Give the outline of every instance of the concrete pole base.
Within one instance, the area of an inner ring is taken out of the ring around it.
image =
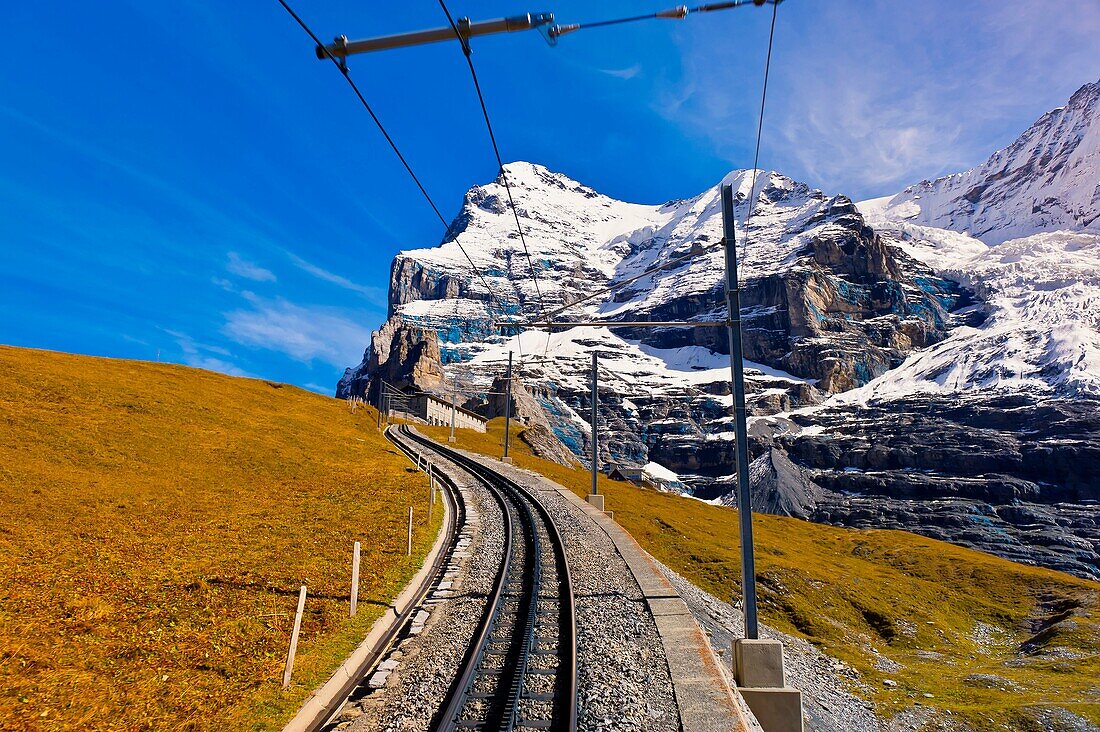
[[[501,459],[502,462],[506,464],[512,464],[513,460],[510,456],[506,456]]]
[[[765,732],[804,732],[802,709],[801,691],[791,688],[739,688],[738,691]]]
[[[734,671],[740,693],[765,732],[804,732],[801,692],[785,685],[785,678],[782,645],[780,641],[764,639],[741,639],[734,642]]]
[[[452,436],[449,436],[448,439],[448,443],[452,444],[456,442],[456,438]]]
[[[605,511],[605,504],[604,500],[605,498],[603,494],[590,494],[586,495],[585,500],[596,508],[601,511]]]

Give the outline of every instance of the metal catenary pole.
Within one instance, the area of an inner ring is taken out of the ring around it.
[[[505,424],[504,447],[504,458],[509,458],[510,429],[511,407],[512,358],[513,354],[509,351],[505,390]]]
[[[591,495],[598,495],[598,431],[597,427],[598,421],[598,387],[597,383],[598,363],[598,351],[592,351],[591,380]]]
[[[455,26],[416,31],[358,40],[350,40],[345,36],[338,36],[332,44],[318,45],[315,50],[316,57],[321,60],[329,58],[342,60],[351,55],[388,50],[454,40],[459,40],[465,48],[469,46],[469,38],[528,30],[538,30],[552,47],[560,36],[583,29],[602,27],[651,19],[665,19],[682,20],[693,14],[735,8],[751,4],[757,6],[778,3],[782,0],[728,0],[724,2],[708,3],[691,8],[683,5],[639,16],[584,23],[554,24],[555,18],[553,12],[537,12],[484,21],[472,21],[468,18],[460,18]]]
[[[737,268],[734,210],[732,186],[725,184],[721,189],[725,256],[727,305],[729,314],[728,335],[735,416],[739,522],[740,528],[743,607],[745,638],[758,639],[757,607],[751,497],[749,479],[748,442],[744,384],[742,338]]]

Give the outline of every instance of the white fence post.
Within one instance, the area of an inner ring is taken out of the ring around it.
[[[354,542],[352,565],[352,581],[350,599],[350,616],[355,617],[357,610],[357,605],[359,586],[360,558],[361,550],[361,545],[359,541]]]
[[[407,556],[411,556],[412,546],[413,522],[413,509],[410,505],[408,509],[408,522],[407,545]]]
[[[306,585],[301,585],[297,608],[283,677],[282,688],[285,689],[290,685],[294,662],[300,631],[301,624],[307,593],[307,589]]]

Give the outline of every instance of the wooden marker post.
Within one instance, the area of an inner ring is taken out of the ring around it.
[[[408,509],[408,522],[407,545],[407,556],[411,556],[413,527],[413,509],[410,505]]]
[[[301,623],[307,594],[307,589],[306,585],[301,585],[296,613],[282,683],[282,688],[286,689],[290,686],[295,656],[300,632]]]
[[[426,519],[429,525],[434,515],[434,477],[433,466],[429,465],[428,471],[429,483],[429,509]]]
[[[359,541],[354,542],[352,565],[352,580],[350,598],[350,616],[355,617],[357,610],[357,606],[359,583],[361,545]]]

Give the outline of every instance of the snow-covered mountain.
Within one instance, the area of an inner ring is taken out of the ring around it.
[[[985,318],[981,325],[957,328],[947,339],[914,356],[887,375],[842,397],[848,401],[905,396],[917,392],[1020,391],[1050,395],[1100,395],[1100,82],[1081,87],[1065,105],[1042,116],[1010,146],[993,154],[985,164],[972,170],[911,186],[899,194],[857,204],[867,221],[892,242],[945,277],[975,291]]]
[[[505,203],[502,180],[471,189],[443,245],[400,253],[393,262],[390,287],[391,319],[438,333],[444,362],[464,363],[496,341],[502,324],[538,320],[541,312],[571,305],[594,292],[628,281],[628,285],[565,309],[556,320],[706,320],[724,316],[719,185],[689,200],[647,206],[617,202],[565,177],[536,165],[518,162],[507,167],[528,247],[525,252]],[[829,196],[779,174],[759,171],[756,183],[757,209],[746,228],[751,171],[734,171],[723,181],[734,185],[737,218],[743,250],[742,278],[747,357],[775,369],[818,381],[819,388],[833,392],[860,385],[900,363],[909,350],[939,341],[947,334],[947,313],[958,295],[958,289],[906,254],[886,247],[845,196]],[[703,328],[631,329],[615,329],[615,335],[663,349],[696,346],[726,353],[724,330]],[[350,371],[342,391],[369,376],[364,368]],[[473,274],[467,254],[483,276]]]
[[[1100,398],[1100,235],[1058,231],[1011,240],[937,269],[942,276],[958,281],[975,292],[980,303],[971,307],[984,311],[984,321],[974,326],[959,326],[946,339],[910,356],[902,365],[864,386],[837,398],[847,400],[864,400],[870,397],[904,396],[916,392],[1017,391],[1070,397],[1083,394]],[[920,243],[909,247],[914,256],[921,256]]]
[[[1046,113],[1009,146],[992,154],[986,162],[974,169],[908,187],[897,195],[866,202],[860,207],[873,218],[911,222],[969,234],[991,245],[1041,232],[1061,230],[1085,231],[1100,234],[1100,82],[1086,84],[1073,94],[1066,105]]]
[[[1097,85],[1088,85],[981,168],[857,206],[843,195],[831,195],[768,171],[733,171],[722,180],[733,185],[742,262],[742,293],[752,446],[761,504],[816,520],[853,525],[904,528],[1085,575],[1100,575],[1100,533],[1087,502],[1100,496],[1100,261],[1095,172]],[[375,396],[379,381],[448,393],[454,379],[468,407],[493,413],[492,393],[511,351],[523,386],[541,407],[557,439],[582,457],[588,431],[590,353],[601,356],[601,463],[640,466],[701,497],[726,499],[734,465],[725,332],[714,328],[575,327],[548,331],[523,325],[553,311],[556,321],[711,320],[725,316],[718,185],[690,199],[655,205],[623,203],[536,164],[514,163],[506,166],[526,240],[519,240],[501,179],[470,190],[442,245],[399,253],[391,268],[389,321],[375,333],[360,365],[347,370],[337,394]],[[749,197],[757,195],[756,214],[746,226]]]

